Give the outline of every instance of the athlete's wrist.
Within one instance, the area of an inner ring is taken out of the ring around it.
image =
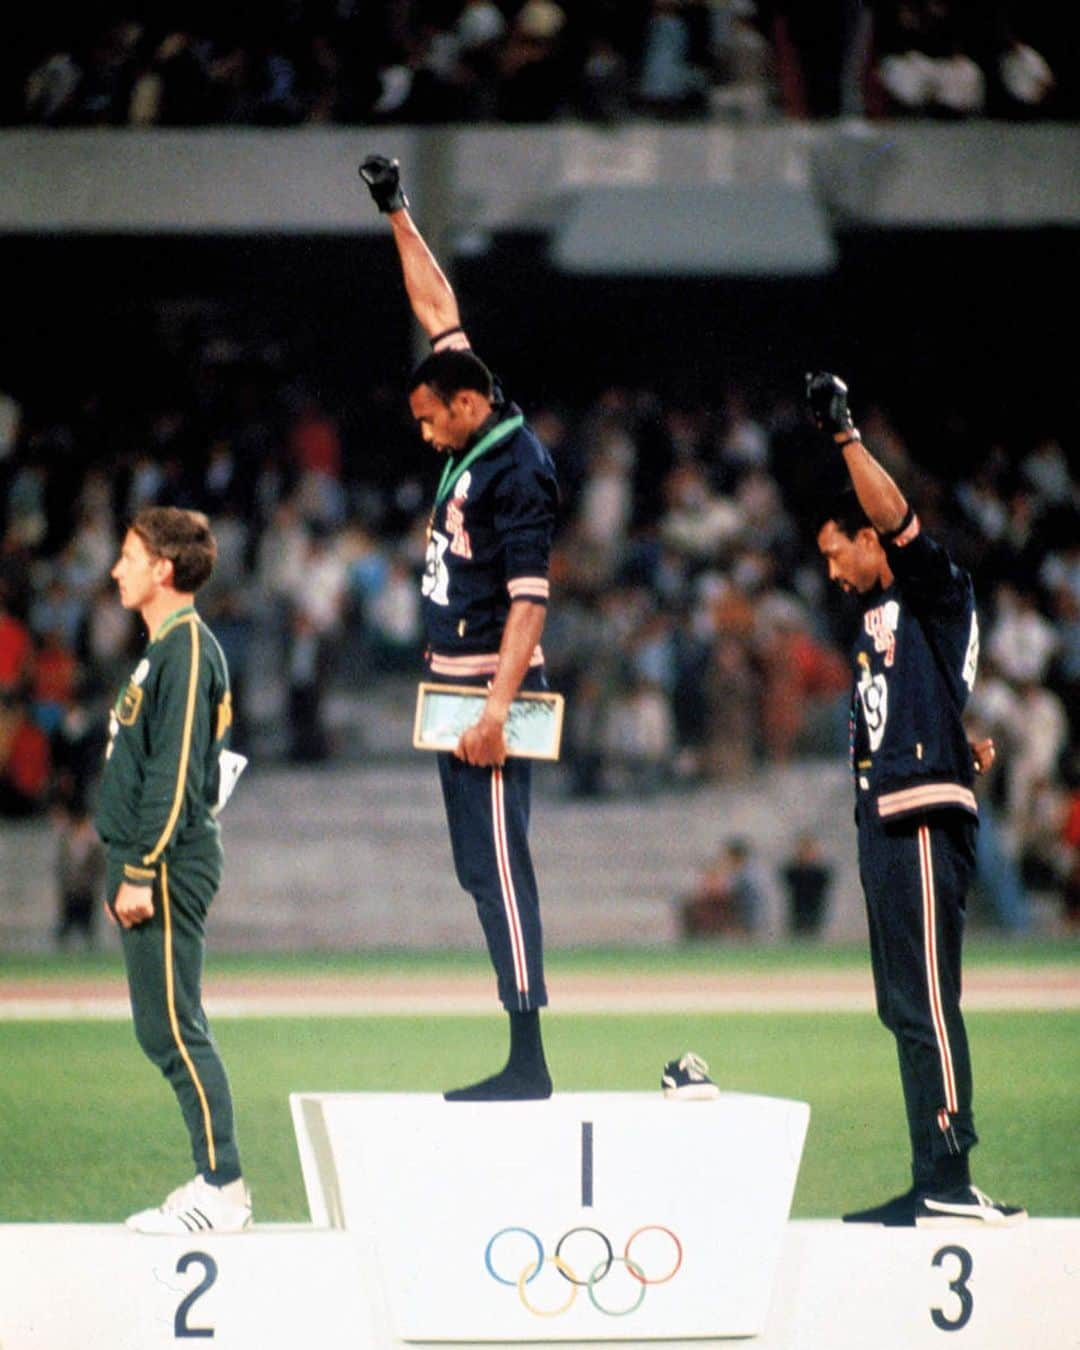
[[[484,717],[502,727],[506,723],[509,711],[509,702],[493,696],[489,696],[485,704],[483,712]]]

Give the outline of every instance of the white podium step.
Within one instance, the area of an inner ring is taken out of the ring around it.
[[[0,1350],[143,1350],[204,1344],[219,1350],[353,1350],[378,1344],[359,1272],[365,1267],[361,1242],[354,1235],[299,1226],[261,1227],[233,1236],[152,1237],[131,1233],[121,1226],[25,1224],[0,1226]]]
[[[1080,1219],[1035,1219],[1015,1228],[990,1231],[962,1227],[927,1230],[888,1229],[828,1221],[792,1221],[787,1226],[783,1255],[765,1335],[752,1343],[756,1350],[1076,1350],[1080,1345]]]
[[[4,1350],[173,1350],[190,1342],[219,1350],[409,1350],[391,1327],[374,1252],[357,1233],[291,1226],[258,1226],[243,1236],[182,1239],[138,1236],[115,1225],[0,1225],[0,1347]],[[787,1223],[766,1325],[759,1336],[722,1340],[719,1344],[765,1350],[1076,1350],[1080,1343],[1080,1219],[1042,1219],[1002,1233],[857,1229],[832,1221],[795,1221]],[[627,1349],[655,1350],[655,1340],[637,1339],[632,1316],[621,1317],[621,1338]],[[700,1350],[705,1341],[666,1338],[668,1350]],[[559,1350],[587,1350],[593,1341],[559,1342]],[[720,1284],[726,1276],[719,1262],[714,1275]]]
[[[438,1350],[454,1341],[461,1350],[550,1342],[580,1350],[603,1341],[700,1349],[704,1342],[790,1350],[1080,1350],[1080,1219],[1043,1219],[998,1232],[970,1228],[900,1230],[787,1219],[810,1112],[803,1103],[729,1093],[709,1102],[665,1102],[659,1094],[563,1094],[541,1103],[451,1104],[419,1094],[299,1094],[291,1100],[313,1225],[266,1225],[236,1236],[149,1237],[99,1225],[0,1225],[0,1350],[160,1350],[193,1340],[221,1350]]]
[[[708,1101],[668,1101],[659,1093],[566,1093],[538,1103],[447,1103],[440,1097],[415,1094],[296,1094],[291,1100],[312,1219],[361,1233],[377,1251],[394,1333],[407,1342],[495,1342],[705,1338],[757,1335],[765,1324],[809,1117],[805,1103],[730,1092]]]

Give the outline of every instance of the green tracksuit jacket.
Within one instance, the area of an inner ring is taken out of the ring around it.
[[[157,866],[177,855],[218,850],[218,824],[212,814],[219,794],[219,754],[226,745],[232,717],[227,667],[218,642],[191,606],[172,614],[149,645],[114,706],[95,823],[114,864],[122,864],[123,879],[138,884],[152,884]]]

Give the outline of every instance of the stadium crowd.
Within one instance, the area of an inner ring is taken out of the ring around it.
[[[542,122],[572,116],[609,124],[631,117],[742,117],[924,116],[1073,117],[1079,107],[1066,10],[1052,0],[819,0],[812,6],[785,0],[418,0],[272,0],[268,3],[152,5],[142,0],[104,0],[80,7],[61,25],[49,10],[20,15],[20,28],[0,56],[0,123],[51,126],[189,126],[246,124],[275,127],[325,123]]]
[[[397,388],[375,386],[338,407],[319,397],[290,365],[287,344],[271,336],[252,342],[206,318],[167,342],[147,334],[140,380],[117,391],[54,388],[46,399],[0,394],[0,815],[62,809],[81,828],[98,769],[107,709],[141,641],[108,576],[125,522],[145,503],[192,505],[211,515],[221,556],[199,605],[223,644],[233,673],[239,748],[264,748],[250,690],[276,680],[287,710],[288,756],[318,762],[335,752],[325,724],[325,695],[332,686],[358,691],[419,666],[418,584],[432,467]],[[568,694],[566,789],[576,795],[651,794],[706,780],[728,781],[807,752],[842,753],[847,734],[849,618],[840,599],[829,594],[803,507],[822,469],[808,447],[797,390],[739,386],[710,403],[665,398],[647,387],[598,389],[587,404],[530,408],[530,420],[553,449],[565,494],[552,566],[554,603],[544,641],[552,685]],[[1064,893],[1074,922],[1080,910],[1080,484],[1051,427],[1013,445],[984,444],[974,434],[954,461],[904,438],[905,410],[863,406],[861,429],[951,551],[975,575],[983,626],[983,657],[970,720],[1001,747],[984,833],[998,860],[1017,858],[1030,883]]]

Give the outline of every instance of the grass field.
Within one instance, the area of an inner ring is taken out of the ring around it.
[[[869,1013],[719,1014],[661,1013],[621,1015],[553,1013],[544,1020],[549,1059],[558,1090],[655,1090],[662,1062],[689,1047],[706,1056],[723,1088],[799,1098],[812,1105],[810,1130],[794,1204],[795,1217],[830,1216],[906,1187],[907,1144],[892,1040]],[[158,1198],[189,1174],[187,1143],[171,1092],[138,1050],[125,1021],[0,1021],[0,1221],[114,1221]],[[243,1154],[260,1221],[307,1219],[288,1104],[290,1091],[437,1091],[489,1072],[505,1053],[504,1019],[491,1016],[256,1017],[215,1020],[216,1033],[232,1078]],[[994,1195],[1025,1203],[1035,1215],[1080,1215],[1080,1011],[969,1012],[976,1085],[976,1117],[983,1140],[975,1155],[975,1178]],[[661,952],[552,953],[551,972],[622,972],[628,984],[658,970],[684,974],[691,989],[696,971],[724,969],[768,978],[791,970],[828,972],[865,966],[866,954],[858,949],[721,949]],[[212,974],[310,976],[340,973],[485,972],[484,959],[460,954],[220,957],[212,961]],[[117,957],[107,954],[62,961],[28,957],[3,961],[0,1004],[7,979],[65,982],[74,977],[116,981]],[[972,944],[968,966],[1066,966],[1080,974],[1080,943]]]
[[[769,973],[790,970],[869,970],[865,943],[756,945],[720,940],[667,947],[591,947],[558,949],[545,954],[550,973],[570,972],[683,973],[730,971]],[[487,956],[478,950],[403,951],[395,949],[356,951],[215,952],[211,935],[207,970],[211,975],[298,974],[317,978],[329,974],[464,972],[488,975]],[[1017,938],[988,933],[969,937],[965,945],[965,968],[1070,966],[1080,978],[1080,936]],[[22,977],[59,982],[86,975],[122,975],[118,943],[92,953],[73,951],[61,957],[49,954],[21,953],[0,955],[0,999],[7,979]]]

